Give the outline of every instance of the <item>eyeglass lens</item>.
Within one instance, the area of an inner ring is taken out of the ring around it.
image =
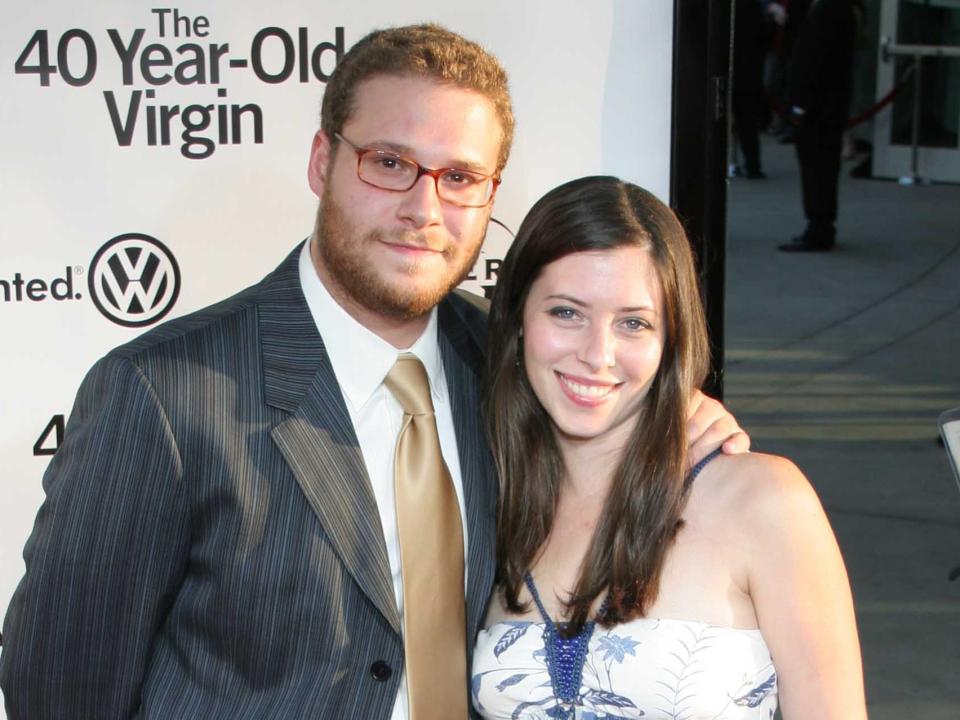
[[[428,174],[434,177],[439,198],[452,203],[465,206],[485,206],[490,198],[494,184],[492,179],[480,174],[458,169],[446,169],[436,172],[426,171],[422,173],[419,165],[405,158],[378,150],[368,150],[361,153],[358,170],[361,179],[380,188],[404,192],[414,186],[421,174]]]

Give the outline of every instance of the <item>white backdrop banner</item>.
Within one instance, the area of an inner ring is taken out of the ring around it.
[[[0,450],[7,469],[0,484],[0,617],[24,571],[21,552],[43,498],[40,478],[59,442],[79,381],[96,358],[156,323],[202,307],[260,279],[312,230],[317,201],[306,184],[306,165],[325,83],[344,51],[373,28],[434,20],[483,44],[499,57],[509,72],[517,119],[515,144],[493,214],[515,230],[528,207],[549,188],[582,174],[616,174],[668,198],[673,0],[598,0],[588,3],[547,0],[487,0],[471,4],[426,0],[310,3],[303,0],[242,4],[220,0],[191,0],[169,7],[117,0],[33,0],[6,13],[0,32],[0,337],[4,338],[0,361]],[[510,235],[492,224],[485,248],[466,287],[480,293],[492,286]]]

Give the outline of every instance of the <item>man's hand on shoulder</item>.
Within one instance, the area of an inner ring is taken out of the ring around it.
[[[736,454],[748,452],[750,447],[750,438],[739,426],[736,420],[721,403],[697,390],[692,399],[688,414],[688,434],[689,440],[688,465],[692,467],[714,450],[721,446],[724,454]]]

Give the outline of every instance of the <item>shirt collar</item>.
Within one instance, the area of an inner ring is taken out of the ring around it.
[[[310,239],[303,244],[299,260],[300,283],[309,309],[322,339],[336,377],[349,407],[355,411],[363,407],[380,386],[401,352],[408,352],[417,356],[424,365],[429,380],[433,402],[444,402],[443,384],[443,368],[438,339],[437,308],[432,310],[425,330],[409,349],[399,350],[359,323],[336,302],[318,277],[310,255]]]

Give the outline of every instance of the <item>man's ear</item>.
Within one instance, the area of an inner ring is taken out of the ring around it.
[[[308,168],[308,181],[312,190],[318,197],[322,197],[325,186],[327,174],[332,157],[331,152],[331,143],[329,138],[323,130],[318,130],[313,138]]]

